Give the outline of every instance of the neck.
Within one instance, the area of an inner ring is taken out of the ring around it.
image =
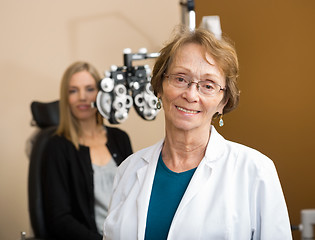
[[[81,137],[92,137],[97,134],[99,133],[99,132],[102,128],[102,126],[97,124],[95,119],[90,119],[92,120],[80,121],[81,135]]]
[[[187,131],[177,129],[173,129],[170,131],[166,130],[166,134],[165,141],[162,151],[162,156],[165,163],[171,170],[176,171],[185,171],[197,167],[203,158],[204,157],[207,145],[210,135],[210,128],[206,129],[198,129]]]
[[[81,132],[79,139],[80,144],[91,147],[96,146],[102,145],[102,147],[103,147],[107,140],[106,135],[106,131],[103,126],[104,125],[97,124],[95,120],[93,121],[88,121],[80,122]]]

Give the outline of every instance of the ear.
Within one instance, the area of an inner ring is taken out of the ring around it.
[[[216,111],[220,114],[223,114],[223,110],[226,105],[228,101],[228,99],[224,101],[223,98],[221,102],[220,102],[217,110],[219,111]]]

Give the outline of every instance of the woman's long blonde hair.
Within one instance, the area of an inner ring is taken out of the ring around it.
[[[79,149],[79,138],[81,131],[78,120],[74,117],[70,109],[69,102],[69,83],[71,78],[74,74],[82,71],[86,71],[90,73],[95,80],[97,87],[101,79],[99,74],[95,67],[88,63],[82,61],[78,61],[70,65],[66,70],[63,75],[60,88],[60,95],[59,110],[60,118],[59,125],[57,129],[56,134],[60,136],[63,136],[73,143],[76,148]],[[98,125],[103,125],[103,118],[97,110],[96,117],[96,121]]]

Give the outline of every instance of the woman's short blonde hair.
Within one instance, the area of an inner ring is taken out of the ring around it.
[[[81,130],[78,121],[71,112],[69,104],[69,83],[72,76],[76,73],[83,71],[89,72],[96,82],[97,87],[101,79],[99,74],[95,67],[90,64],[91,63],[81,61],[77,61],[72,64],[68,67],[64,73],[61,81],[60,90],[60,97],[59,108],[60,118],[59,125],[57,130],[57,134],[61,136],[61,135],[65,137],[74,144],[77,149],[79,148],[79,136]],[[97,110],[96,117],[95,115],[97,124],[103,124],[103,118]]]
[[[151,83],[156,96],[163,91],[162,83],[164,79],[164,73],[166,73],[174,58],[179,49],[184,45],[190,43],[195,43],[201,45],[204,49],[204,54],[208,53],[212,56],[225,76],[226,85],[226,89],[223,100],[226,104],[223,110],[223,114],[227,113],[236,108],[239,102],[240,91],[237,86],[237,82],[239,67],[237,55],[234,46],[230,41],[230,40],[224,37],[220,40],[215,37],[212,33],[205,29],[199,28],[192,31],[183,26],[180,26],[175,29],[175,35],[161,50],[159,55],[153,68]],[[218,113],[213,116],[218,116]]]

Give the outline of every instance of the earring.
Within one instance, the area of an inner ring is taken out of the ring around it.
[[[221,128],[224,124],[223,117],[223,114],[220,115],[219,125]]]
[[[159,97],[158,100],[156,104],[156,107],[158,110],[161,109],[162,105],[161,100]]]

